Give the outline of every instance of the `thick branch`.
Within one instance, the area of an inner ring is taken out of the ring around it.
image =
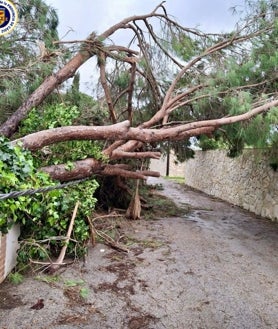
[[[65,164],[55,165],[41,168],[41,170],[49,174],[52,179],[57,180],[64,182],[84,178],[88,178],[96,175],[115,176],[119,176],[127,178],[138,179],[145,179],[149,176],[159,177],[159,173],[152,171],[139,171],[135,172],[128,170],[128,166],[123,165],[118,165],[104,164],[94,159],[88,158],[88,159],[77,161],[73,163],[73,168],[69,169]]]
[[[146,62],[147,68],[146,66],[145,72],[142,72],[137,66],[137,72],[140,74],[147,80],[152,91],[153,96],[155,100],[155,103],[159,106],[161,105],[162,99],[159,87],[158,86],[150,65],[150,60],[148,54],[146,50],[148,48],[148,44],[146,42],[144,38],[144,35],[142,31],[138,25],[134,22],[135,28],[133,25],[129,25],[130,27],[134,32],[137,37],[138,42],[139,44],[138,45],[141,51]]]
[[[106,57],[104,53],[102,51],[99,55],[99,61],[100,75],[100,79],[105,95],[106,100],[110,115],[111,120],[114,125],[117,121],[116,114],[113,105],[113,103],[110,90],[108,85],[107,82],[105,69],[106,61]]]
[[[147,179],[147,177],[140,172],[139,171],[133,172],[135,171],[128,171],[124,169],[111,165],[106,165],[103,170],[101,174],[103,175],[112,176],[119,176],[127,178],[138,179]]]
[[[117,155],[123,157],[123,150],[128,150],[131,152],[138,147],[138,141],[135,140],[136,138],[146,142],[152,142],[170,139],[171,140],[181,140],[201,134],[208,134],[212,132],[220,126],[242,121],[250,119],[255,116],[266,111],[270,108],[278,105],[278,99],[258,107],[246,113],[237,116],[229,117],[213,120],[207,120],[185,124],[174,127],[158,129],[150,129],[130,128],[126,135],[128,140],[129,139],[133,138],[123,145],[119,144],[120,150],[114,149],[116,159]],[[139,179],[146,179],[147,173],[145,172],[132,172],[121,166],[117,165],[104,164],[94,159],[87,159],[75,162],[73,168],[69,170],[67,165],[58,165],[42,168],[42,170],[50,174],[51,177],[56,180],[65,181],[89,177],[96,174],[103,175],[117,175],[130,178]],[[139,153],[134,153],[134,157],[141,155],[140,157],[155,155],[157,152],[145,152]],[[113,152],[109,155],[113,158]],[[148,174],[153,176],[153,172]],[[133,157],[130,153],[129,157]]]
[[[140,159],[152,158],[153,159],[159,159],[161,155],[161,153],[159,152],[154,152],[150,151],[146,152],[126,152],[119,149],[113,152],[110,159],[112,160],[119,159],[129,158]]]
[[[41,131],[34,133],[13,141],[12,143],[15,144],[19,142],[23,143],[23,147],[27,148],[30,150],[36,150],[40,149],[45,146],[60,142],[71,140],[114,140],[123,138],[127,133],[130,126],[129,121],[124,121],[117,124],[112,125],[108,126],[72,126],[55,128]]]
[[[29,97],[14,113],[7,121],[0,126],[0,134],[10,137],[16,131],[19,124],[26,116],[31,109],[39,105],[52,91],[69,78],[73,77],[78,68],[90,58],[95,55],[94,45],[91,41],[105,40],[106,39],[119,29],[127,28],[128,23],[138,20],[143,20],[149,17],[154,17],[168,18],[164,16],[166,15],[155,13],[161,7],[163,3],[161,3],[150,14],[142,15],[136,15],[129,17],[114,25],[108,29],[96,38],[95,34],[93,33],[86,39],[84,43],[87,47],[84,47],[63,67],[57,72],[46,78],[44,81]]]
[[[264,31],[260,30],[255,32],[248,35],[240,36],[242,35],[235,35],[231,38],[223,40],[208,48],[201,54],[195,57],[183,67],[172,82],[166,93],[164,98],[163,103],[159,111],[148,121],[142,124],[142,127],[146,128],[152,126],[162,120],[164,124],[167,122],[169,113],[167,113],[169,106],[173,101],[173,96],[176,86],[187,71],[204,58],[217,52],[220,50],[224,49],[233,44],[240,43],[249,39],[263,32]],[[266,33],[267,29],[264,30]],[[185,95],[188,96],[189,94]]]
[[[38,132],[26,136],[12,142],[14,144],[20,141],[26,149],[36,150],[48,145],[62,141],[73,140],[118,140],[115,145],[111,146],[108,153],[104,151],[107,155],[111,156],[112,152],[118,149],[126,152],[135,150],[138,146],[138,142],[146,143],[167,140],[179,140],[193,136],[205,134],[214,130],[221,126],[248,120],[257,115],[265,112],[273,107],[278,106],[278,99],[255,108],[246,113],[234,116],[217,119],[198,121],[177,126],[158,129],[146,129],[139,127],[131,128],[128,120],[114,125],[106,126],[75,126],[56,128]],[[129,142],[123,144],[124,139]]]
[[[125,52],[131,56],[135,56],[139,55],[139,52],[123,46],[113,45],[111,45],[106,47],[103,49],[109,53],[114,51],[119,52]]]
[[[90,177],[95,174],[101,173],[102,169],[102,163],[94,159],[89,158],[87,159],[74,162],[73,167],[73,168],[69,170],[67,165],[62,164],[44,167],[41,168],[41,170],[47,173],[51,176],[52,179],[62,181],[62,182],[80,179]]]
[[[174,107],[175,109],[177,102],[180,107],[180,103],[183,99],[188,98],[188,96],[192,93],[205,87],[205,85],[201,84],[200,85],[194,86],[188,89],[184,92],[183,92],[172,98],[170,102],[169,102],[167,106],[167,110],[166,113],[169,114],[172,110]]]
[[[78,52],[63,68],[61,68],[58,72],[53,74],[45,79],[44,81],[29,97],[16,111],[13,115],[9,117],[7,121],[0,127],[0,134],[10,137],[16,130],[19,124],[26,116],[31,109],[37,106],[56,88],[63,82],[72,77],[73,77],[78,68],[92,56],[92,52],[85,50]],[[90,35],[88,39],[90,39]]]
[[[134,88],[136,72],[136,65],[137,64],[133,63],[130,69],[130,80],[128,90],[128,100],[127,105],[128,119],[132,126],[132,120],[133,114],[132,107],[132,103]]]
[[[189,137],[208,133],[204,130],[208,129],[212,129],[214,130],[221,126],[248,120],[257,115],[263,113],[267,111],[273,107],[278,106],[278,99],[253,109],[246,113],[234,116],[217,119],[207,120],[198,121],[165,129],[156,130],[152,129],[141,129],[142,133],[142,138],[145,137],[145,142],[151,142],[165,140],[169,139],[174,140],[179,140],[183,139],[182,136]],[[139,134],[138,128],[130,128],[129,134],[133,133],[138,136],[136,139],[139,140]]]
[[[139,128],[142,131],[144,131],[145,142],[153,142],[170,139],[171,140],[182,140],[191,137],[203,134],[209,134],[216,130],[220,126],[251,119],[253,117],[259,114],[267,111],[273,107],[278,106],[278,99],[277,99],[265,104],[261,106],[257,107],[250,111],[246,113],[237,116],[221,118],[222,119],[200,121],[177,126],[173,128],[156,130],[154,129],[147,129]],[[119,147],[126,152],[134,150],[140,146],[139,142],[134,138],[125,143],[122,141],[118,141],[113,144],[106,150],[104,152],[105,154],[110,155]],[[133,134],[139,136],[138,128],[132,128],[130,129],[134,129]],[[154,133],[158,130],[158,134]],[[105,153],[108,149],[110,151]]]

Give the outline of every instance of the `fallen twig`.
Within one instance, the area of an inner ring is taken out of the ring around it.
[[[119,244],[115,241],[108,235],[103,232],[98,231],[96,230],[97,235],[101,237],[108,245],[117,250],[122,251],[128,253],[129,251],[129,249],[124,246],[123,246]]]
[[[88,222],[91,235],[91,238],[92,246],[95,246],[96,242],[96,234],[97,236],[96,230],[93,224],[92,223],[91,219],[88,216],[87,219]]]
[[[73,213],[68,229],[65,241],[65,243],[60,252],[60,254],[56,262],[51,264],[50,268],[49,266],[49,271],[52,273],[54,273],[63,263],[66,252],[67,247],[70,240],[70,237],[73,229],[74,223],[75,217],[76,219],[77,211],[80,203],[81,202],[77,201]]]
[[[122,217],[124,216],[120,214],[116,214],[110,213],[111,214],[103,215],[95,217],[89,221],[93,222],[98,219],[106,218],[117,217]]]
[[[105,242],[107,244],[111,247],[117,250],[122,251],[128,253],[129,251],[126,247],[113,240],[110,236],[103,232],[99,231],[94,227],[93,222],[96,218],[100,219],[98,218],[109,217],[107,216],[100,216],[93,219],[88,218],[89,225],[92,237],[92,244],[95,245],[96,239],[96,235],[97,235],[102,238]],[[116,217],[118,216],[113,216]]]

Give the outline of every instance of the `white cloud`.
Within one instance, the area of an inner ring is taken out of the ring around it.
[[[150,13],[160,2],[160,0],[91,0],[44,0],[49,4],[53,6],[57,10],[59,17],[59,34],[61,38],[71,29],[75,30],[67,35],[66,40],[84,40],[93,30],[99,34],[128,16]],[[174,16],[181,25],[189,27],[199,27],[203,30],[209,32],[217,32],[230,30],[234,25],[236,20],[228,9],[237,4],[242,4],[245,0],[168,0],[165,4],[168,14]],[[92,61],[82,66],[81,70],[81,81],[88,81],[93,72],[92,67]],[[125,29],[121,35],[121,39],[123,33],[128,33]]]
[[[85,38],[91,31],[95,31],[101,33],[112,25],[129,16],[148,13],[154,9],[158,5],[159,1],[153,0],[116,0],[78,0],[80,1],[72,0],[47,0],[45,1],[57,9],[60,20],[60,31],[62,36],[71,26],[75,31],[71,36],[76,37],[76,36]],[[198,25],[203,29],[214,31],[218,31],[230,29],[234,24],[236,20],[228,9],[238,4],[241,6],[244,0],[186,0],[168,0],[165,5],[169,14],[174,16],[183,25],[190,27],[194,27]]]

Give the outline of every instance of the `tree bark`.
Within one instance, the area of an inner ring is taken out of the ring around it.
[[[10,138],[16,130],[19,124],[27,115],[31,109],[41,104],[43,100],[55,90],[61,83],[74,76],[75,73],[80,66],[88,59],[93,55],[89,51],[84,51],[77,54],[61,69],[57,72],[45,79],[44,81],[29,97],[16,111],[13,115],[11,115],[5,123],[1,125],[0,130],[0,134]]]
[[[75,126],[50,129],[34,133],[13,141],[13,144],[21,142],[26,149],[37,150],[45,146],[60,142],[72,140],[106,140],[115,142],[102,151],[109,161],[126,158],[140,159],[147,158],[159,158],[160,153],[151,151],[143,151],[142,145],[149,143],[154,143],[168,140],[175,141],[186,140],[193,136],[204,134],[211,134],[221,126],[247,120],[278,105],[278,98],[252,109],[244,114],[210,120],[206,120],[168,125],[169,115],[179,107],[191,104],[198,99],[211,96],[207,94],[194,94],[206,88],[206,83],[195,79],[180,89],[181,79],[202,60],[237,43],[243,42],[268,31],[268,27],[249,32],[245,36],[240,29],[232,35],[224,36],[200,54],[195,56],[183,66],[179,65],[181,69],[163,94],[150,64],[150,55],[147,51],[149,45],[144,37],[143,31],[136,22],[143,21],[150,32],[149,36],[158,44],[160,39],[153,33],[152,27],[146,20],[152,17],[156,17],[194,35],[199,35],[196,30],[184,29],[170,19],[167,14],[162,2],[150,14],[130,17],[123,20],[97,37],[93,32],[86,40],[82,41],[81,50],[61,69],[47,78],[41,85],[0,128],[0,134],[10,137],[16,130],[21,120],[25,118],[30,110],[41,103],[53,90],[63,82],[74,75],[77,69],[92,56],[97,55],[99,59],[101,80],[111,118],[113,125],[103,126]],[[138,172],[132,173],[128,168],[112,165],[88,158],[84,160],[74,162],[72,170],[63,164],[42,168],[55,179],[63,181],[88,177],[94,174],[109,175],[117,175],[135,178],[145,178],[147,173]],[[152,90],[156,112],[152,117],[135,127],[130,127],[133,114],[133,98],[136,73],[142,74],[146,81],[146,87]],[[119,61],[125,62],[131,65],[129,85],[126,89],[119,91],[118,95],[114,96],[105,73],[105,60],[108,56]],[[139,44],[140,54],[148,69],[144,72],[140,72],[139,58],[132,57],[136,52],[124,47],[114,45],[105,47],[100,40],[104,40],[120,29],[131,29],[135,34]],[[116,105],[119,99],[127,93],[127,107],[123,110],[127,112],[129,120],[116,124],[117,118]],[[162,42],[160,49],[171,58],[170,52],[165,51]],[[163,14],[157,13],[157,9],[163,9]]]
[[[65,182],[84,178],[88,178],[96,175],[109,176],[119,176],[127,178],[136,179],[147,179],[148,176],[158,177],[160,176],[159,172],[145,170],[143,171],[138,171],[134,172],[130,166],[117,164],[119,165],[104,164],[100,161],[90,158],[78,161],[73,163],[73,168],[68,168],[68,166],[63,164],[44,167],[41,168],[41,170],[49,174],[52,179],[57,180],[61,182]]]
[[[103,46],[101,40],[105,40],[117,30],[130,28],[129,23],[138,20],[143,20],[153,16],[160,17],[168,20],[167,15],[155,13],[160,8],[164,8],[162,1],[151,13],[144,15],[135,15],[127,18],[112,26],[100,35],[96,36],[94,32],[90,34],[88,38],[81,43],[83,43],[82,48],[68,63],[57,72],[46,78],[44,81],[14,113],[14,114],[10,116],[8,120],[0,126],[0,135],[3,135],[7,137],[11,137],[15,133],[20,122],[24,119],[31,109],[39,105],[56,88],[62,83],[73,76],[79,67],[98,52]]]
[[[40,149],[45,146],[53,144],[60,142],[72,140],[115,140],[124,138],[128,132],[130,125],[129,121],[126,120],[117,124],[105,126],[69,126],[49,129],[30,134],[18,139],[12,141],[12,144],[21,143],[23,147],[33,151]]]
[[[157,129],[145,129],[141,127],[131,127],[128,120],[113,125],[105,126],[70,126],[50,129],[34,133],[13,141],[12,145],[21,142],[24,147],[31,150],[36,150],[48,145],[59,142],[71,140],[116,140],[115,148],[111,147],[110,152],[107,152],[108,148],[103,152],[111,157],[114,150],[116,158],[121,152],[133,152],[138,146],[138,142],[148,143],[169,140],[177,141],[204,134],[210,134],[221,126],[248,120],[259,114],[266,112],[273,107],[278,106],[278,98],[272,101],[257,107],[245,113],[238,115],[216,119],[198,121],[184,124],[180,124],[174,127],[165,127]],[[148,154],[156,157],[158,155],[152,152]],[[138,157],[135,155],[130,155],[130,157]],[[129,142],[124,143],[125,140]]]

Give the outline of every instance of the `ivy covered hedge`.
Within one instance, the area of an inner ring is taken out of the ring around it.
[[[95,179],[91,179],[63,189],[57,189],[44,193],[39,193],[29,196],[22,196],[0,200],[0,232],[5,233],[17,222],[21,227],[19,261],[25,263],[32,259],[45,259],[57,254],[63,245],[63,238],[66,234],[75,204],[80,201],[77,215],[75,219],[73,233],[67,249],[68,255],[80,256],[86,252],[86,245],[89,238],[89,229],[87,217],[91,215],[97,201],[93,194],[99,185]],[[33,154],[19,145],[12,145],[8,139],[0,136],[0,193],[4,194],[17,191],[53,186],[60,183],[54,181],[45,173],[39,170],[41,166],[63,161],[70,163],[81,155],[84,147],[88,147],[88,141],[84,141],[85,145],[80,141],[64,143],[50,147],[50,157],[39,151]],[[43,117],[35,115],[35,111],[31,112],[30,116],[21,128],[26,133],[34,131],[34,126],[56,126],[62,120],[64,124],[70,125],[79,113],[77,109],[62,105],[56,105],[56,107],[50,106],[46,108]],[[99,146],[91,144],[90,149],[101,157]],[[67,159],[61,159],[61,156],[67,156]],[[52,113],[51,117],[48,112]]]

